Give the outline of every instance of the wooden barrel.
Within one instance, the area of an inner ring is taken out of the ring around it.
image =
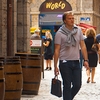
[[[19,56],[20,56],[21,60],[21,63],[23,75],[23,89],[22,94],[25,95],[23,94],[32,95],[37,95],[38,94],[41,78],[41,69],[42,63],[41,56],[37,54],[33,54],[23,53],[17,53],[14,55]]]
[[[5,81],[5,95],[4,100],[20,100],[22,92],[23,84],[23,80],[22,71],[20,57],[19,57],[13,56],[15,57],[0,57],[0,61],[1,59],[4,63],[4,67]]]
[[[4,75],[4,71],[3,62],[0,62],[0,100],[4,100],[5,90],[5,84]]]

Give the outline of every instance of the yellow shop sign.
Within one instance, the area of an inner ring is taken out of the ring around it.
[[[48,12],[56,13],[60,12],[71,11],[72,9],[71,5],[69,4],[70,3],[65,0],[47,0],[43,2],[40,7],[39,10],[41,13],[50,13]]]
[[[46,7],[48,10],[48,8],[52,10],[60,8],[60,9],[64,9],[66,6],[67,5],[63,2],[62,1],[53,3],[52,2],[46,3]]]

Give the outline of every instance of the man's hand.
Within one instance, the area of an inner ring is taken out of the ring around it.
[[[89,69],[89,65],[87,61],[84,61],[84,66],[86,69],[87,71]]]
[[[54,73],[56,77],[59,73],[59,71],[58,67],[54,67]]]

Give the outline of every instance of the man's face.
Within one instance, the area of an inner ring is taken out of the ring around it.
[[[64,19],[65,24],[69,26],[73,26],[74,24],[74,16],[72,15],[67,15],[65,21]]]
[[[40,32],[36,32],[36,34],[40,35]]]

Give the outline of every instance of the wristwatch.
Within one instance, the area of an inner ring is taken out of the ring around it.
[[[84,62],[87,61],[85,62],[89,62],[89,60],[84,60]]]

